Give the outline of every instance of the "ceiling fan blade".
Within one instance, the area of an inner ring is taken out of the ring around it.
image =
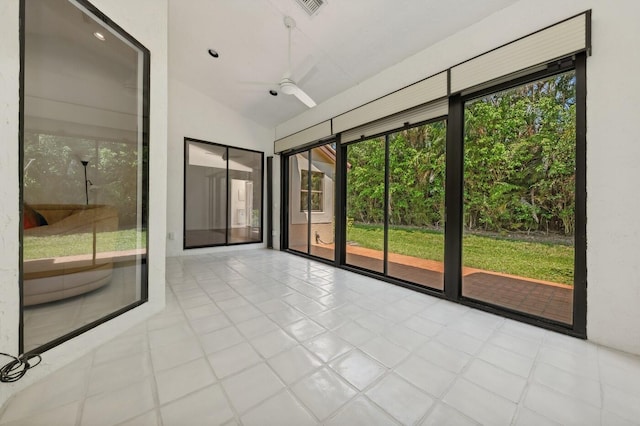
[[[311,108],[316,106],[316,104],[311,97],[304,92],[301,88],[296,85],[293,89],[291,94],[295,96],[303,103],[308,107]]]

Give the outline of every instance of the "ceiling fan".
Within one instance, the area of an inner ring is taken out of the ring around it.
[[[300,88],[292,78],[291,68],[291,32],[296,27],[296,23],[294,19],[288,16],[284,16],[284,24],[288,31],[288,68],[287,70],[278,84],[281,92],[287,95],[292,95],[294,96],[308,107],[311,108],[317,105],[310,96]],[[274,95],[274,91],[269,91],[273,96],[277,95],[277,91]]]

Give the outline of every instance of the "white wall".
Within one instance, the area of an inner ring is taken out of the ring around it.
[[[234,111],[172,77],[169,81],[169,137],[167,186],[168,190],[167,217],[167,232],[174,234],[174,240],[166,239],[167,256],[210,253],[231,250],[248,249],[266,246],[266,210],[263,210],[265,221],[263,225],[263,243],[259,244],[183,250],[183,194],[184,138],[187,137],[237,147],[265,152],[264,172],[265,172],[263,200],[263,209],[266,209],[266,157],[273,154],[274,131],[242,117]],[[274,222],[278,220],[274,216]]]
[[[311,222],[315,224],[332,223],[334,216],[334,191],[335,185],[333,173],[335,167],[335,163],[329,163],[330,160],[318,161],[314,153],[312,157],[312,171],[325,173],[322,184],[323,196],[323,210],[318,212],[311,212]],[[290,178],[289,176],[290,196],[289,204],[291,206],[289,214],[289,224],[308,224],[308,211],[299,211],[302,186],[301,170],[308,170],[308,157],[304,158],[301,153],[294,156],[288,157],[295,159],[295,163],[290,163],[289,168]],[[325,171],[317,167],[321,164],[329,166],[324,169],[333,168],[330,175]]]
[[[17,353],[18,348],[19,289],[18,285],[19,243],[18,239],[19,229],[19,161],[18,127],[19,99],[18,95],[19,85],[19,1],[0,1],[0,74],[0,138],[2,145],[0,151],[0,197],[3,201],[0,205],[0,332],[0,352]],[[0,388],[0,404],[3,400],[1,387]]]
[[[165,267],[166,199],[167,114],[167,13],[168,9],[167,0],[91,0],[94,5],[138,40],[151,51],[150,171],[149,269],[149,302],[47,352],[43,356],[43,364],[29,371],[18,383],[0,385],[0,404],[4,403],[13,393],[77,358],[143,320],[164,306]],[[0,352],[18,354],[19,288],[18,272],[19,268],[18,240],[19,214],[19,189],[18,184],[19,162],[18,128],[19,54],[19,0],[1,0],[0,5],[0,106],[0,138],[2,145],[0,152],[0,256]]]
[[[640,180],[640,132],[636,129],[640,110],[640,80],[636,76],[640,63],[640,35],[637,20],[640,15],[640,3],[636,0],[523,0],[407,59],[276,128],[276,137],[280,138],[328,119],[477,55],[586,10],[593,9],[592,23],[593,55],[587,59],[587,167],[588,311],[587,332],[589,340],[640,355],[640,221],[637,216],[640,209],[637,185]]]

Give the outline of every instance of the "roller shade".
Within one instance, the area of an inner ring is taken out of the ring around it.
[[[322,139],[332,135],[331,120],[326,121],[301,131],[275,141],[274,144],[274,152],[279,153],[306,145]]]
[[[451,93],[457,93],[469,88],[498,79],[501,77],[556,60],[578,52],[590,49],[588,33],[590,22],[590,12],[579,15],[513,42],[451,68]]]
[[[376,121],[342,133],[341,142],[345,143],[379,134],[402,127],[406,124],[414,124],[440,117],[446,116],[448,112],[448,100],[447,98],[416,107],[411,109]]]
[[[338,116],[333,119],[333,129],[335,133],[342,132],[358,127],[370,122],[384,118],[440,98],[447,96],[447,72],[442,72],[405,88],[395,92]]]

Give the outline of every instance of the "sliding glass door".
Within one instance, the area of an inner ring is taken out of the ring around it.
[[[389,276],[424,286],[442,290],[444,283],[443,279],[444,263],[444,199],[446,125],[443,120],[427,125],[419,126],[389,135],[388,243],[387,270]]]
[[[347,217],[346,224],[346,264],[379,273],[384,273],[385,229],[385,194],[386,188],[385,179],[386,145],[384,136],[377,138],[351,144],[346,147],[348,170],[346,176],[347,187],[346,194]]]
[[[468,100],[464,105],[465,123],[464,158],[464,234],[463,243],[462,296],[566,324],[572,324],[576,218],[576,78],[574,70]]]
[[[386,134],[377,138],[352,143],[346,146],[347,171],[346,176],[346,264],[414,284],[439,290],[443,290],[444,252],[444,199],[446,124],[443,120]]]
[[[336,153],[333,143],[320,146],[288,156],[289,183],[289,206],[288,237],[288,248],[299,252],[332,261],[335,259],[335,209],[334,205],[335,195]]]
[[[262,208],[263,168],[264,156],[262,152],[230,147],[209,142],[185,138],[184,154],[185,158],[184,179],[184,249],[248,243],[262,242]]]
[[[309,218],[307,213],[308,203],[308,198],[307,198],[309,182],[307,173],[309,168],[309,152],[305,151],[288,157],[289,182],[289,192],[288,243],[288,248],[292,250],[307,254],[309,253]],[[303,187],[305,192],[303,197],[302,195]]]
[[[586,101],[586,56],[580,55],[558,62],[548,69],[487,86],[470,88],[468,93],[452,94],[447,101],[448,109],[437,109],[438,101],[431,106],[438,112],[414,125],[407,124],[430,108],[429,104],[356,127],[339,134],[340,149],[328,157],[320,147],[287,155],[289,195],[288,249],[333,260],[342,267],[467,304],[554,329],[584,335],[586,317]],[[335,188],[338,219],[331,228],[317,223],[326,210],[327,188]]]

